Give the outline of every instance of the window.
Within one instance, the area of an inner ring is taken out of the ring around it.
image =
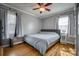
[[[60,17],[59,20],[58,24],[59,26],[60,31],[61,29],[61,33],[63,33],[67,34],[68,26],[68,16],[63,16],[65,17]]]
[[[7,38],[12,38],[14,35],[15,31],[16,19],[16,14],[14,12],[8,11],[7,15],[7,19],[6,30],[7,34],[6,32],[7,36]]]

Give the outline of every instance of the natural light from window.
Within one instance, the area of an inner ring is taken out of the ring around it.
[[[60,31],[61,29],[61,33],[65,33],[66,35],[68,28],[68,16],[63,16],[65,17],[60,17],[59,20],[58,24],[59,26]]]

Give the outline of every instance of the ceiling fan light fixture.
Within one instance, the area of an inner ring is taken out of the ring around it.
[[[45,11],[45,8],[39,8],[40,11]]]
[[[37,7],[32,10],[39,10],[40,12],[41,13],[45,11],[49,11],[51,10],[47,7],[49,6],[53,3],[45,3],[47,4],[41,3],[37,3],[38,7]]]

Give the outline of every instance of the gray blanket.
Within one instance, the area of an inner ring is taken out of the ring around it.
[[[60,36],[56,33],[54,32],[52,33],[41,33],[28,35],[25,37],[25,42],[26,42],[31,45],[38,50],[39,50],[42,55],[44,55],[46,51],[49,46],[49,44],[59,39]]]

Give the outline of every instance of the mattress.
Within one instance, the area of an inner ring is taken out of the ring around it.
[[[26,42],[34,47],[38,50],[39,50],[42,55],[44,55],[46,50],[48,49],[49,45],[53,42],[54,42],[60,38],[60,37],[57,33],[53,32],[42,32],[40,33],[27,35],[25,38],[25,42]]]

